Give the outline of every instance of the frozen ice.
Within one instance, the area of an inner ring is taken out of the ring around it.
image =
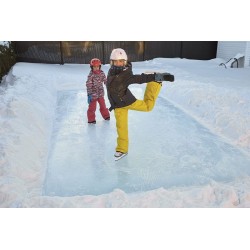
[[[59,91],[58,96],[56,118],[54,125],[53,135],[44,190],[44,195],[53,196],[65,196],[98,195],[111,192],[115,189],[120,189],[128,193],[156,189],[161,187],[165,188],[207,184],[212,180],[221,182],[233,180],[234,178],[250,174],[250,159],[238,149],[212,133],[188,115],[170,103],[162,97],[158,97],[157,104],[152,112],[129,111],[129,136],[130,142],[129,155],[115,163],[113,155],[115,151],[116,135],[115,121],[113,115],[110,121],[103,120],[97,107],[97,124],[87,124],[86,115],[83,107],[86,102],[86,94],[79,90],[77,91]]]

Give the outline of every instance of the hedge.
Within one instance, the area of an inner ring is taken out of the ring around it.
[[[1,83],[3,76],[7,75],[12,66],[16,63],[16,56],[14,50],[14,46],[12,42],[1,42],[0,45],[0,83]]]

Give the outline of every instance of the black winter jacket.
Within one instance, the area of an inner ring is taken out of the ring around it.
[[[134,96],[128,88],[129,85],[137,83],[138,84],[146,83],[155,80],[155,74],[148,74],[134,75],[132,71],[132,65],[129,61],[125,70],[120,73],[116,75],[115,74],[114,69],[113,71],[111,67],[109,70],[107,78],[107,85],[106,83],[108,99],[111,105],[112,106],[108,109],[111,111],[116,108],[124,107],[129,105],[135,102],[136,100],[135,96]]]

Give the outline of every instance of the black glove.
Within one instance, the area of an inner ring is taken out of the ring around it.
[[[174,82],[174,75],[172,75],[169,73],[156,73],[155,76],[155,81],[161,82],[164,81]]]

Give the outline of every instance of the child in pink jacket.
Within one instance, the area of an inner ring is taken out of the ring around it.
[[[93,58],[90,63],[91,70],[88,76],[88,78],[86,84],[87,89],[88,101],[89,106],[87,112],[88,123],[92,124],[96,124],[95,114],[97,102],[99,103],[100,108],[100,112],[102,116],[105,120],[110,120],[110,115],[109,111],[106,106],[104,98],[104,90],[103,83],[106,84],[107,80],[105,73],[101,70],[101,61],[97,58]]]

